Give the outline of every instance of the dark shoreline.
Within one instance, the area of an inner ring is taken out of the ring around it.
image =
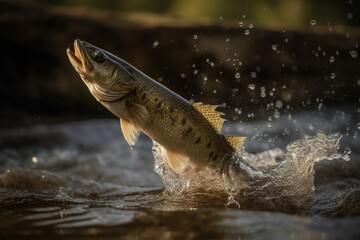
[[[276,107],[266,106],[279,100],[285,105],[277,110],[284,113],[316,108],[320,103],[328,107],[359,104],[360,77],[359,58],[349,53],[359,54],[360,30],[353,28],[334,28],[333,33],[318,27],[306,32],[293,30],[279,31],[254,27],[249,35],[245,35],[245,28],[241,28],[234,22],[189,21],[152,15],[120,15],[115,13],[90,11],[86,12],[63,8],[45,8],[14,4],[0,1],[0,40],[4,57],[0,61],[2,76],[0,83],[0,116],[1,128],[29,125],[46,122],[94,118],[108,118],[112,116],[95,101],[71,67],[64,50],[72,44],[74,39],[79,38],[111,51],[186,98],[213,104],[226,103],[225,111],[229,119],[238,119],[249,121],[264,118],[272,115]],[[267,97],[260,97],[261,87],[265,89]],[[241,108],[242,114],[234,114],[234,108]],[[248,118],[247,113],[256,112],[254,117]],[[249,89],[249,84],[255,84],[255,90]],[[238,71],[240,78],[234,77]],[[328,60],[333,56],[335,61]]]

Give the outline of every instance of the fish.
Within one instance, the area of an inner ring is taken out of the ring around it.
[[[70,62],[96,100],[120,119],[120,126],[126,142],[131,146],[135,144],[140,134],[143,133],[162,146],[165,150],[168,164],[173,171],[178,174],[188,171],[196,172],[206,167],[223,170],[234,158],[234,154],[240,153],[245,137],[241,136],[223,136],[221,132],[224,122],[223,113],[217,111],[218,105],[211,105],[200,102],[192,103],[151,78],[122,59],[109,52],[77,38],[74,42],[74,51],[67,47],[66,52]]]

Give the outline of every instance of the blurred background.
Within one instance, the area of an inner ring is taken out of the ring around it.
[[[110,0],[106,1],[92,0],[54,0],[50,1],[42,0],[27,0],[26,3],[30,4],[90,8],[108,10],[123,13],[131,13],[138,12],[160,14],[171,16],[191,18],[204,18],[232,20],[238,20],[245,19],[254,23],[259,26],[268,27],[280,27],[278,28],[291,27],[303,28],[310,25],[311,20],[315,20],[318,25],[344,25],[359,26],[360,22],[359,14],[359,1],[353,0],[335,0],[331,1],[323,0],[316,1],[308,0],[260,0],[256,1],[242,0],[199,0],[195,1],[191,0],[155,0],[151,1],[143,0]]]
[[[73,48],[74,39],[79,38],[114,53],[155,79],[186,98],[222,106],[229,120],[251,121],[306,110],[320,111],[326,107],[335,107],[349,105],[359,105],[360,86],[359,49],[360,2],[353,0],[321,1],[301,0],[271,0],[265,1],[221,0],[158,0],[154,1],[138,0],[106,1],[86,0],[24,0],[20,1],[0,1],[0,42],[2,47],[0,92],[0,114],[1,128],[93,118],[108,118],[113,116],[92,97],[70,64],[65,53],[67,47]]]

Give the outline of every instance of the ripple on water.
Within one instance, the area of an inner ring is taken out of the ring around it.
[[[318,219],[275,213],[240,211],[227,208],[267,210],[306,214],[311,205],[310,214],[330,217],[359,216],[358,204],[360,200],[358,138],[353,138],[358,130],[358,114],[341,114],[341,120],[330,121],[337,112],[325,112],[322,117],[314,118],[314,113],[304,113],[292,116],[291,122],[282,116],[272,123],[272,128],[267,127],[268,121],[249,123],[235,124],[236,132],[231,133],[251,136],[245,144],[246,148],[240,155],[244,160],[242,167],[248,178],[230,171],[230,177],[220,175],[209,169],[190,175],[176,175],[167,167],[162,148],[154,144],[155,167],[151,153],[151,142],[141,137],[134,149],[130,149],[122,138],[117,120],[102,120],[39,126],[31,128],[0,131],[0,209],[0,236],[29,236],[59,234],[63,240],[74,235],[102,239],[108,235],[110,240],[120,236],[131,238],[139,237],[170,238],[237,238],[243,236],[266,238],[270,236],[289,236],[293,234],[312,239],[359,235],[358,228],[353,227],[360,222],[360,218],[328,219]],[[351,151],[338,150],[341,134],[314,133],[317,128],[328,132],[341,132],[343,149],[350,147]],[[279,134],[283,137],[279,141],[281,149],[266,141]],[[300,137],[305,132],[315,136]],[[311,131],[307,131],[309,124],[313,127]],[[289,133],[283,136],[284,128]],[[254,168],[245,168],[246,164]],[[314,180],[316,189],[314,193]]]

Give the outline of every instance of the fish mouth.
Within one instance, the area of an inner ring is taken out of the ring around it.
[[[86,75],[90,73],[94,68],[94,67],[90,60],[89,61],[89,56],[87,51],[86,48],[81,40],[77,39],[74,42],[74,52],[72,52],[70,48],[67,48],[66,51],[68,57],[72,65],[78,73],[82,75]]]

